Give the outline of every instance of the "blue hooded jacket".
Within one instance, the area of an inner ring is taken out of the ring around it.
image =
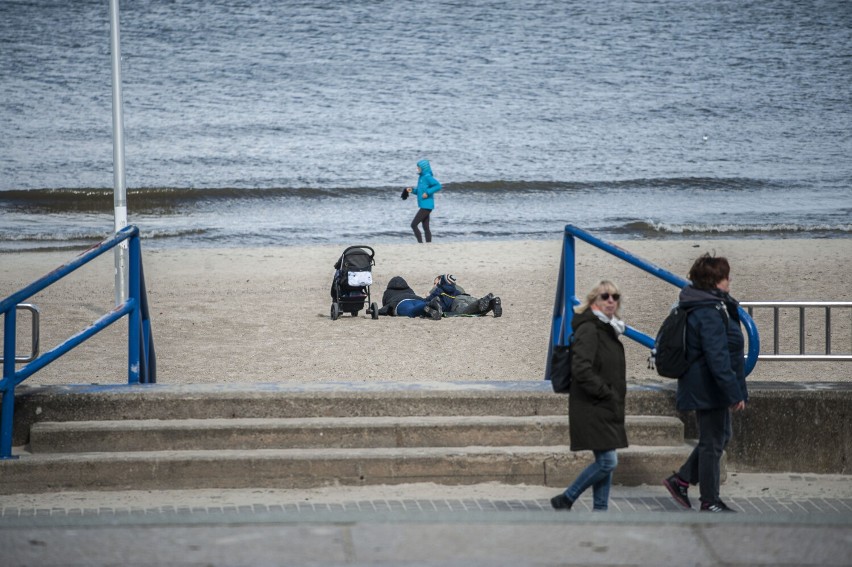
[[[711,291],[701,290],[688,286],[680,293],[680,307],[691,309],[687,321],[687,356],[691,358],[698,351],[703,355],[692,363],[686,373],[678,381],[676,408],[683,411],[716,409],[729,407],[741,401],[749,401],[744,369],[744,340],[737,311],[737,302],[726,293],[716,290]]]
[[[442,186],[433,176],[430,163],[427,159],[417,162],[417,166],[421,169],[417,185],[414,189],[417,196],[418,206],[423,209],[434,210],[434,200],[433,195],[437,192],[441,190]],[[423,196],[424,192],[426,195],[425,199]]]
[[[456,285],[456,279],[451,275],[446,274],[439,276],[439,282],[431,291],[426,300],[427,302],[432,300],[433,298],[438,297],[443,311],[448,312],[452,310],[453,303],[456,297],[465,293],[461,287]]]

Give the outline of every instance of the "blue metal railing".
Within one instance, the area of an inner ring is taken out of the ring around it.
[[[553,347],[559,345],[565,345],[569,337],[573,315],[573,307],[580,304],[580,300],[576,297],[575,280],[575,237],[580,239],[679,288],[683,288],[690,284],[689,280],[680,277],[638,257],[617,246],[602,240],[570,224],[565,226],[563,245],[563,251],[560,264],[547,359],[546,378],[550,376],[550,363]],[[745,371],[746,376],[750,374],[757,362],[760,350],[759,333],[753,320],[743,308],[739,306],[738,311],[740,319],[746,330],[748,338],[748,351],[746,356]],[[624,335],[650,349],[655,348],[655,338],[628,326]]]
[[[156,360],[151,329],[142,263],[139,230],[134,226],[127,226],[116,234],[88,250],[76,258],[0,302],[0,312],[4,316],[3,377],[0,386],[2,401],[0,408],[0,459],[14,458],[11,452],[12,440],[15,387],[39,370],[123,317],[129,314],[128,353],[128,384],[156,383]],[[129,292],[126,300],[86,328],[16,371],[16,317],[17,305],[126,240],[129,240]]]

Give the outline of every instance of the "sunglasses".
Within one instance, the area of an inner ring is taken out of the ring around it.
[[[620,294],[616,293],[611,294],[607,292],[603,292],[599,296],[604,302],[610,299],[611,296],[614,301],[619,301],[621,296]]]

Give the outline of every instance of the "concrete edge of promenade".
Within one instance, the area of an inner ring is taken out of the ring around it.
[[[486,415],[500,404],[516,407],[504,410],[536,415],[557,415],[565,412],[567,397],[553,394],[547,381],[428,382],[412,383],[382,382],[360,383],[321,382],[310,384],[251,383],[229,384],[74,385],[19,387],[16,393],[14,445],[24,445],[29,427],[37,421],[69,419],[108,419],[117,415],[143,417],[139,412],[150,411],[143,401],[152,402],[168,411],[171,418],[200,417],[187,414],[189,406],[184,400],[193,399],[204,417],[261,417],[282,412],[279,406],[281,398],[298,399],[309,409],[319,403],[334,403],[351,408],[355,399],[370,403],[369,408],[361,410],[373,415],[391,415],[399,411],[414,415],[429,415],[425,403],[440,399],[440,409],[452,415]],[[744,472],[784,472],[826,474],[849,474],[852,461],[852,382],[751,382],[749,409],[734,415],[734,438],[727,450],[730,466]],[[631,383],[629,388],[627,412],[632,415],[666,415],[680,417],[686,426],[686,438],[694,438],[696,433],[692,417],[675,410],[676,381]]]

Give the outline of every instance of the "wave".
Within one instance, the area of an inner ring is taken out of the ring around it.
[[[247,189],[225,188],[218,189],[172,188],[142,188],[127,190],[127,205],[140,212],[165,212],[206,202],[225,202],[235,200],[248,200],[287,197],[310,197],[332,196],[334,192],[330,190],[306,188],[260,189]],[[90,212],[108,212],[114,209],[114,195],[112,189],[85,188],[70,188],[66,189],[48,189],[0,191],[0,204],[8,210],[38,213]]]
[[[608,190],[660,189],[681,191],[686,190],[732,190],[736,191],[747,190],[782,188],[789,187],[789,183],[784,183],[761,179],[739,178],[685,177],[669,177],[665,178],[639,178],[574,182],[544,181],[509,181],[503,180],[449,183],[445,186],[454,190],[478,192],[509,192],[513,193],[532,192],[556,192],[571,191],[582,192]]]
[[[645,236],[649,237],[672,236],[729,236],[733,238],[752,234],[777,235],[788,235],[805,234],[813,236],[840,236],[852,233],[852,224],[819,224],[807,225],[795,223],[745,224],[682,224],[647,221],[634,221],[615,227],[608,227],[607,231],[614,234]]]
[[[127,189],[128,206],[141,213],[167,213],[206,203],[290,199],[350,198],[354,191],[367,196],[379,197],[401,190],[395,186],[355,186],[350,187],[192,188],[168,187]],[[666,178],[645,178],[575,182],[498,180],[445,183],[444,187],[449,191],[474,194],[481,193],[513,195],[526,193],[614,191],[648,189],[680,191],[701,190],[747,191],[789,187],[788,183],[746,178],[676,177]],[[0,206],[8,211],[39,213],[86,212],[97,213],[113,211],[114,195],[112,188],[51,188],[29,190],[19,189],[0,191]]]
[[[107,230],[103,231],[87,231],[63,231],[28,233],[15,232],[11,234],[0,230],[0,243],[27,243],[31,244],[57,242],[57,243],[70,241],[91,243],[100,241],[112,235],[112,231]],[[141,232],[141,239],[146,240],[154,240],[198,236],[204,236],[208,231],[204,229],[189,229],[160,230],[152,229]]]

